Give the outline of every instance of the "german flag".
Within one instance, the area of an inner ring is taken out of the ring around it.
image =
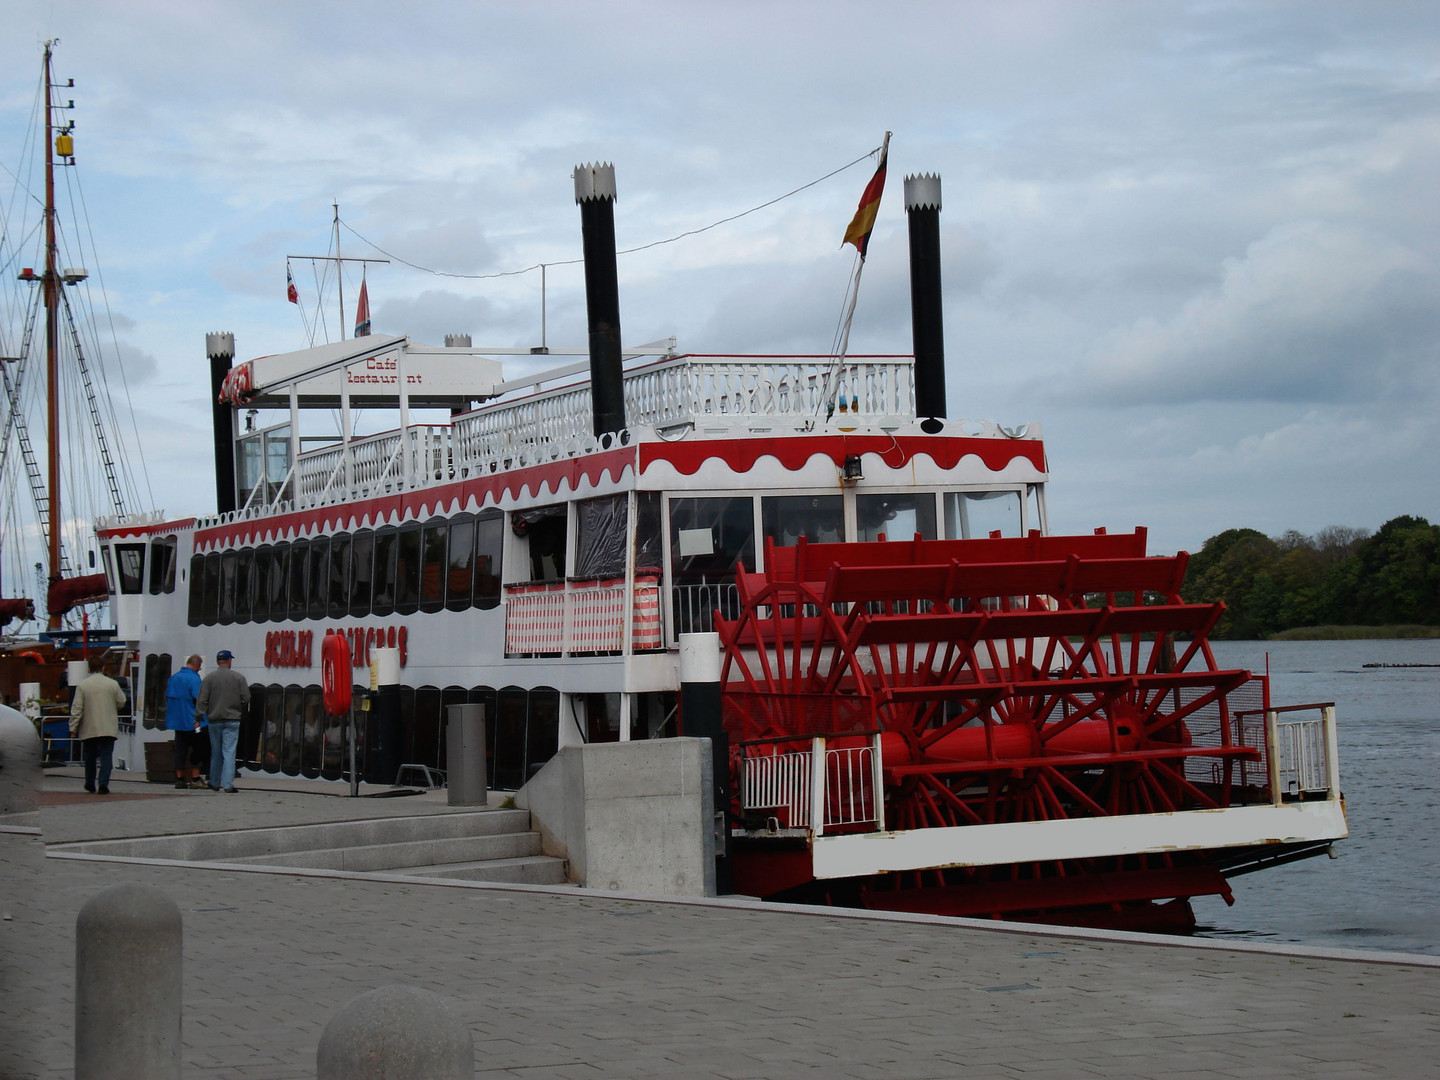
[[[858,208],[845,233],[842,244],[852,243],[856,246],[862,260],[866,257],[869,240],[877,215],[885,183],[888,152],[888,139],[882,148],[878,166],[876,171],[863,192]]]

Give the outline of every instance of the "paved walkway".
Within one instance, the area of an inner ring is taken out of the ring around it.
[[[176,898],[185,918],[184,1062],[187,1077],[311,1078],[323,1025],[350,1000],[383,984],[415,986],[451,997],[475,1036],[477,1077],[624,1078],[1077,1078],[1440,1077],[1440,959],[1382,954],[1330,955],[1123,935],[1007,929],[958,920],[852,914],[724,901],[676,902],[582,891],[479,884],[40,857],[36,837],[6,834],[0,1061],[0,1077],[69,1077],[72,1066],[74,927],[79,907],[101,887],[125,880],[155,885]],[[443,796],[351,800],[314,793],[337,788],[296,781],[249,782],[239,795],[184,792],[117,778],[110,799],[69,800],[80,780],[51,773],[39,819],[48,842],[443,810]],[[18,902],[27,871],[41,880],[43,905]]]

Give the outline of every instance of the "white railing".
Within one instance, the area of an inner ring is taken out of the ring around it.
[[[1283,720],[1273,711],[1267,714],[1267,727],[1274,731],[1271,743],[1273,799],[1315,793],[1338,793],[1338,778],[1335,774],[1335,739],[1333,706],[1309,706],[1321,709],[1321,716],[1315,719]]]
[[[451,475],[451,427],[444,425],[413,425],[401,431],[394,431],[352,440],[348,445],[337,444],[300,454],[297,464],[297,506],[312,506],[420,486],[449,479]]]
[[[624,651],[625,581],[621,579],[528,583],[506,586],[506,656],[589,654],[616,654]],[[662,647],[658,579],[647,575],[636,579],[632,609],[632,651],[648,651]]]
[[[719,614],[728,619],[737,619],[741,613],[737,586],[734,581],[675,585],[671,588],[672,608],[670,627],[672,640],[678,641],[678,634],[694,632],[710,632],[714,630],[714,615]]]
[[[827,748],[825,737],[812,738],[810,750],[784,751],[776,743],[750,745],[741,759],[741,803],[743,811],[763,813],[774,810],[773,818],[779,827],[809,831],[817,837],[829,828],[872,823],[879,829],[883,828],[883,785],[879,734],[873,734],[867,745]]]

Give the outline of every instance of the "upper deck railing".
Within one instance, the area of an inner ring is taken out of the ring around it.
[[[629,442],[628,433],[594,437],[589,380],[490,402],[446,425],[418,425],[332,444],[300,454],[289,475],[273,490],[294,496],[263,505],[259,498],[239,510],[196,522],[201,528],[406,490],[579,456]],[[669,358],[627,371],[623,382],[628,427],[654,428],[663,435],[690,427],[709,435],[815,430],[836,423],[843,428],[875,426],[889,431],[916,419],[912,357],[855,355],[838,364],[828,356],[768,356],[688,355]],[[994,422],[953,420],[946,425],[951,432],[1001,437],[1002,431]]]

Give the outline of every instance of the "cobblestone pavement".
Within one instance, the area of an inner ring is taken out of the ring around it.
[[[0,1077],[69,1077],[72,1067],[74,924],[80,905],[108,884],[133,880],[163,889],[178,902],[185,919],[184,1067],[187,1077],[313,1078],[316,1048],[325,1023],[356,996],[383,985],[415,986],[450,997],[475,1036],[477,1077],[591,1078],[994,1077],[1336,1078],[1440,1076],[1440,962],[1433,958],[1351,954],[1341,957],[1119,935],[991,928],[957,920],[816,912],[727,901],[681,903],[582,891],[113,862],[40,857],[38,838],[11,832],[7,844]],[[236,796],[174,791],[174,798],[48,805],[39,814],[47,840],[277,824],[312,816],[436,812],[436,797],[346,801],[252,787]],[[70,786],[69,777],[47,777],[48,790]],[[38,878],[32,904],[23,887]]]

